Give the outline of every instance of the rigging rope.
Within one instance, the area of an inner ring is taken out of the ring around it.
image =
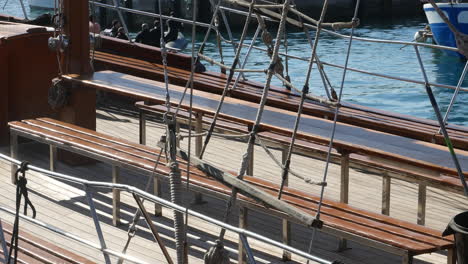
[[[295,141],[296,139],[303,108],[306,97],[309,91],[309,85],[312,69],[314,62],[313,58],[316,57],[316,53],[321,31],[321,24],[325,17],[327,11],[328,5],[328,0],[325,0],[323,4],[322,11],[318,23],[318,27],[316,33],[314,44],[312,50],[311,58],[309,64],[307,72],[305,84],[304,84],[301,95],[301,100],[298,109],[295,122],[290,145],[289,145],[287,157],[283,165],[282,175],[280,188],[278,194],[278,199],[281,199],[282,194],[285,183],[288,177],[288,173],[290,168],[291,158]],[[326,182],[324,178],[323,182]]]
[[[259,137],[257,137],[257,141],[271,159],[283,170],[284,170],[284,166],[273,154]],[[295,172],[290,169],[287,171],[292,175],[300,179],[309,184],[322,186],[327,184],[323,182],[317,182],[313,181],[309,178],[302,176]]]
[[[250,6],[249,11],[249,15],[246,20],[239,42],[240,44],[236,52],[233,62],[230,69],[228,78],[227,78],[223,92],[220,99],[212,121],[208,130],[208,133],[205,139],[199,158],[202,159],[208,144],[211,138],[211,134],[212,134],[217,121],[226,96],[227,96],[231,82],[234,76],[235,70],[238,65],[243,43],[246,37],[251,19],[251,15],[253,11],[253,6],[256,0],[254,0]]]
[[[285,0],[282,10],[282,15],[279,26],[270,64],[268,71],[266,82],[264,87],[262,96],[254,125],[253,125],[247,145],[247,149],[242,159],[240,168],[237,178],[242,179],[245,174],[252,154],[256,136],[257,132],[258,132],[263,113],[266,103],[273,75],[278,61],[278,55],[284,29],[285,29],[286,20],[289,8],[289,4],[290,0]],[[234,205],[237,198],[238,189],[233,188],[230,198],[227,203],[226,210],[223,220],[226,222],[228,221],[232,206]],[[224,237],[226,230],[222,229],[218,238],[222,241]],[[251,7],[252,8],[256,0],[253,0]]]
[[[189,87],[194,81],[194,79],[195,71],[200,60],[200,58],[199,54],[203,53],[206,43],[213,27],[214,21],[214,15],[213,15],[207,31],[197,53],[197,57],[193,60],[194,62],[191,67],[192,67],[190,73],[189,79],[186,83],[184,90],[178,104],[177,105],[174,115],[177,116]],[[215,14],[219,11],[220,3],[220,1],[216,6],[214,10],[214,14]],[[194,56],[193,54],[192,57]]]
[[[222,45],[219,29],[219,17],[217,14],[215,18],[216,37],[217,44],[220,57],[220,61],[224,66],[224,59]],[[222,67],[221,68],[221,73],[226,74],[226,69]]]
[[[192,140],[192,129],[193,103],[193,94],[194,84],[192,79],[190,83],[190,88],[189,111],[189,122],[188,127],[189,125],[188,140],[188,158],[186,170],[187,172],[186,188],[188,193],[190,190],[190,184],[191,170],[190,168],[191,164]],[[193,12],[192,16],[193,20],[192,31],[191,65],[194,65],[195,61],[195,50],[196,28],[196,24],[195,22],[197,18],[198,12],[197,8],[198,6],[197,0],[193,0]],[[185,258],[186,263],[188,263],[188,248],[189,250],[188,241],[188,220],[189,216],[188,212],[190,205],[188,201],[187,201],[185,213],[185,223],[184,244],[183,242]],[[194,67],[190,70],[194,71]]]
[[[23,161],[15,173],[16,187],[16,209],[14,223],[10,245],[7,263],[12,263],[16,264],[18,260],[18,249],[19,227],[19,213],[21,205],[21,200],[24,196],[24,215],[27,215],[27,207],[29,206],[32,211],[32,218],[36,218],[36,210],[29,198],[27,185],[26,172],[28,169],[29,162]],[[14,257],[12,256],[14,252]]]
[[[166,154],[168,165],[170,169],[169,176],[171,202],[180,205],[181,203],[181,175],[176,156],[177,147],[176,130],[176,115],[169,117],[171,106],[169,88],[169,84],[167,64],[167,51],[163,33],[161,33],[160,40],[161,53],[164,71],[165,95],[165,103],[167,110],[164,116],[164,121],[167,125],[166,136],[167,134],[166,147]],[[173,210],[174,218],[174,231],[176,247],[177,263],[179,264],[183,264],[186,259],[185,249],[184,245],[185,241],[185,222],[183,213]],[[158,5],[159,9],[161,32],[164,32],[164,26],[162,18],[162,9],[161,0],[158,0]]]
[[[326,163],[323,178],[323,182],[327,182],[326,181],[328,174],[329,165],[331,160],[331,152],[333,145],[337,124],[337,122],[343,91],[350,55],[355,29],[354,25],[351,30],[345,62],[339,93],[335,110],[332,130],[330,140],[329,146],[328,147]],[[320,194],[320,199],[318,205],[316,217],[320,222],[321,210],[323,203],[325,188],[325,186],[322,186]],[[360,4],[360,0],[357,0],[353,17],[353,21],[357,21],[358,19],[357,17],[359,9]],[[310,242],[308,252],[311,252],[316,233],[315,227],[312,232],[312,236]],[[356,26],[359,23],[355,23]],[[309,261],[306,262],[309,263]]]

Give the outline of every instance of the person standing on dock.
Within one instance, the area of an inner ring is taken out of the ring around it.
[[[135,42],[144,44],[149,45],[153,44],[152,43],[151,35],[148,24],[147,23],[143,23],[142,26],[142,30],[136,35]]]
[[[157,47],[161,47],[160,46],[161,31],[160,22],[157,18],[154,22],[154,27],[150,30],[150,34],[149,39],[150,45]]]

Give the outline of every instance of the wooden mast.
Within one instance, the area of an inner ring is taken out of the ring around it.
[[[90,54],[89,31],[89,13],[88,0],[62,0],[64,8],[64,33],[69,39],[69,46],[65,50],[63,57],[63,74],[74,74],[84,76],[92,74],[89,55]],[[59,118],[63,121],[81,126],[87,128],[95,130],[96,126],[96,93],[94,89],[89,89],[79,85],[73,85],[70,90],[71,94],[68,105],[61,110]]]

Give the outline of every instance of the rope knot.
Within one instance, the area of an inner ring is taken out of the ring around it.
[[[24,178],[25,174],[25,173],[28,169],[29,162],[25,161],[22,161],[20,165],[15,174],[16,176],[17,181],[18,179],[18,177],[20,173],[21,173]]]
[[[23,161],[18,168],[15,173],[16,185],[16,206],[15,217],[12,235],[11,237],[10,248],[8,256],[8,261],[5,263],[17,263],[18,251],[18,245],[19,223],[20,218],[19,213],[21,205],[21,200],[24,196],[24,215],[27,215],[27,210],[28,204],[31,209],[33,213],[32,218],[36,218],[36,210],[30,200],[28,196],[27,181],[25,173],[28,169],[29,162]]]

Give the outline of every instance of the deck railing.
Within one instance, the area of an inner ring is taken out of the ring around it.
[[[184,213],[202,220],[213,225],[217,226],[238,234],[245,247],[250,264],[255,262],[254,254],[249,245],[248,238],[254,239],[283,250],[288,251],[309,260],[324,264],[331,264],[336,263],[313,255],[250,231],[230,225],[218,220],[184,207],[151,194],[129,185],[92,181],[85,180],[64,174],[50,171],[33,165],[27,165],[27,169],[33,171],[38,172],[46,176],[56,179],[81,185],[86,193],[87,200],[99,240],[99,244],[83,239],[76,235],[33,218],[20,214],[20,218],[40,226],[55,233],[74,240],[85,245],[99,250],[103,253],[106,263],[110,263],[109,255],[137,263],[147,263],[137,258],[107,248],[101,228],[99,218],[94,205],[93,197],[91,191],[96,188],[100,188],[124,191],[130,193],[135,200],[154,236],[157,241],[159,236],[142,202],[142,199],[146,200],[170,209]],[[14,159],[3,154],[0,154],[0,159],[9,162],[14,165],[20,165],[21,161]],[[14,210],[0,206],[0,210],[9,214],[15,215]],[[0,235],[0,245],[5,245],[4,236]],[[158,242],[164,254],[165,248],[162,241]],[[172,263],[169,255],[165,254],[168,263]],[[5,259],[8,259],[6,250],[4,252]],[[4,231],[0,229],[0,234]]]

